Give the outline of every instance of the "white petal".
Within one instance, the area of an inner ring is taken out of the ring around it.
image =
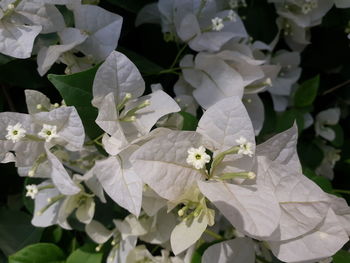
[[[202,257],[202,263],[211,263],[215,262],[220,263],[228,263],[232,262],[239,263],[255,263],[255,257],[254,244],[250,238],[240,238],[240,237],[232,240],[224,241],[213,245],[206,249]]]
[[[103,97],[111,92],[115,95],[116,104],[120,103],[127,93],[131,94],[134,99],[142,95],[145,89],[145,84],[139,71],[133,63],[124,55],[114,50],[107,58],[105,62],[100,66],[97,72],[94,80],[93,89],[93,94],[94,98],[92,104],[97,107],[99,106]]]
[[[198,185],[201,191],[220,211],[231,223],[239,231],[253,237],[261,238],[270,236],[275,231],[278,226],[281,212],[276,199],[274,195],[269,188],[264,187],[242,186],[220,182],[199,182]]]
[[[281,242],[269,242],[270,247],[275,256],[279,258],[280,260],[288,262],[299,262],[310,261],[314,262],[331,256],[337,252],[349,239],[346,232],[344,230],[340,225],[333,211],[330,209],[327,216],[322,224],[313,231],[301,237],[287,241]]]
[[[81,191],[81,190],[73,181],[65,169],[62,164],[56,156],[50,152],[50,150],[46,148],[46,152],[48,160],[51,166],[51,171],[50,175],[54,184],[61,193],[67,195],[72,195],[76,194]]]
[[[256,153],[257,155],[262,156],[272,161],[276,161],[288,168],[291,172],[293,171],[298,174],[301,174],[302,168],[301,170],[301,165],[297,153],[296,148],[298,135],[297,127],[295,123],[291,128],[287,130],[276,135],[270,139],[263,143],[257,146]]]
[[[194,217],[193,220],[184,220],[179,223],[173,230],[171,234],[170,240],[172,249],[175,255],[177,255],[185,250],[195,243],[201,236],[207,227],[208,223],[208,219],[206,214],[203,211],[198,217]]]
[[[127,156],[119,156],[111,157],[102,161],[97,162],[94,168],[94,173],[97,177],[100,182],[107,193],[116,203],[129,211],[134,215],[138,216],[140,212],[142,199],[142,189],[143,185],[141,179],[133,170]]]
[[[81,120],[75,108],[73,107],[61,107],[48,112],[41,112],[32,116],[35,122],[42,125],[47,124],[57,126],[57,134],[59,138],[62,142],[60,142],[67,150],[74,151],[81,150],[84,142],[85,136],[84,128]]]
[[[168,95],[163,91],[159,90],[154,92],[149,95],[142,97],[136,102],[132,104],[128,105],[128,108],[132,108],[141,102],[138,101],[143,101],[147,99],[150,101],[150,105],[136,112],[136,119],[134,124],[139,132],[143,135],[145,135],[149,133],[151,129],[161,117],[171,113],[180,111],[181,110],[177,103]]]
[[[35,38],[40,33],[42,28],[41,26],[37,26],[17,25],[11,24],[5,21],[0,21],[0,52],[6,55],[18,58],[30,58]]]
[[[32,221],[31,222],[34,226],[41,227],[47,227],[53,225],[57,223],[58,211],[59,208],[61,204],[61,202],[57,202],[52,205],[47,209],[40,215],[38,215],[38,212],[45,207],[48,203],[48,198],[51,198],[56,196],[60,194],[60,192],[55,188],[51,188],[47,189],[44,189],[39,191],[35,199],[35,207]],[[37,186],[39,187],[43,187],[52,183],[50,181],[46,181]]]
[[[108,230],[108,229],[104,227],[104,225],[97,221],[93,220],[90,223],[85,226],[85,230],[89,237],[95,242],[99,244],[103,244],[104,243],[112,236],[113,232],[114,231]]]
[[[157,3],[151,3],[153,4],[148,4],[143,7],[138,13],[135,21],[135,25],[138,26],[145,23],[151,23],[160,24],[161,22],[160,15],[161,17],[161,15],[158,8]]]
[[[45,5],[28,1],[23,1],[17,6],[16,11],[16,15],[19,14],[27,18],[33,24],[42,26],[42,33],[44,34],[51,33],[63,30],[65,27],[65,22],[63,17],[59,10],[53,5]]]
[[[104,60],[117,46],[120,34],[122,24],[123,20],[121,16],[110,12],[98,6],[92,5],[82,5],[74,9],[75,27],[88,32],[89,36],[87,40],[77,48],[81,51],[86,55],[91,55],[99,61]]]
[[[157,137],[141,146],[132,156],[131,159],[135,170],[145,183],[149,185],[157,194],[166,199],[170,200],[174,200],[193,187],[198,179],[202,178],[203,175],[196,169],[188,164],[186,161],[188,155],[187,150],[192,147],[199,147],[201,144],[201,136],[194,132],[184,132],[172,131],[166,135]]]
[[[29,114],[34,114],[42,111],[37,109],[37,105],[39,104],[43,107],[47,109],[50,109],[51,105],[49,98],[47,96],[40,92],[35,90],[25,90],[25,94],[27,107]]]
[[[59,58],[62,54],[73,49],[76,46],[83,42],[87,37],[88,35],[82,34],[80,30],[73,28],[67,28],[59,34],[63,45],[52,45],[48,47],[42,47],[39,51],[37,58],[38,67],[38,71],[41,76],[43,76]]]
[[[260,132],[263,126],[264,122],[265,115],[264,110],[264,105],[262,101],[258,95],[256,94],[248,94],[244,95],[243,100],[245,106],[253,125],[255,135],[257,136]]]
[[[246,138],[248,142],[255,143],[255,136],[251,121],[245,108],[240,98],[238,97],[230,97],[222,100],[212,106],[205,111],[198,124],[197,132],[203,135],[205,139],[210,141],[213,146],[214,147],[210,149],[214,152],[221,152],[229,149],[237,145],[236,141],[241,137]],[[254,153],[255,149],[253,146],[252,150]]]

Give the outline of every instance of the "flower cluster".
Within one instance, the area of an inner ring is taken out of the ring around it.
[[[97,114],[94,121],[100,129],[100,136],[92,139],[85,135],[84,116],[75,107],[51,102],[44,94],[34,90],[25,90],[28,113],[0,112],[0,163],[14,162],[20,176],[37,177],[39,184],[26,184],[26,196],[34,200],[35,206],[32,221],[33,226],[44,227],[57,225],[69,231],[79,225],[96,244],[96,251],[108,249],[107,263],[161,262],[188,263],[196,250],[203,241],[211,241],[210,236],[219,236],[219,242],[206,249],[201,262],[234,262],[255,263],[256,254],[264,263],[273,255],[283,262],[318,262],[328,260],[348,242],[350,233],[350,208],[344,199],[325,192],[314,182],[306,176],[297,153],[298,133],[307,128],[313,129],[318,139],[318,146],[325,155],[322,162],[315,169],[315,173],[332,179],[335,163],[340,160],[339,150],[328,144],[337,137],[334,128],[342,117],[339,107],[332,107],[317,114],[314,121],[308,112],[301,112],[301,121],[288,129],[263,138],[255,139],[262,131],[266,111],[259,94],[268,92],[276,112],[283,115],[294,102],[291,96],[300,88],[297,82],[301,75],[300,52],[309,41],[308,32],[311,27],[317,25],[333,5],[344,8],[349,6],[345,1],[299,0],[269,0],[276,8],[279,31],[274,41],[267,43],[251,40],[237,9],[248,5],[245,1],[183,0],[160,0],[144,7],[137,16],[136,25],[152,22],[160,23],[166,40],[182,45],[175,63],[179,63],[178,69],[170,68],[179,76],[174,85],[175,99],[165,92],[159,83],[153,84],[149,90],[138,68],[126,55],[116,50],[123,18],[95,5],[83,4],[79,1],[30,0],[14,1],[7,0],[0,3],[0,40],[6,44],[0,45],[0,53],[19,58],[29,58],[34,51],[37,56],[38,71],[43,76],[56,61],[66,64],[66,74],[77,72],[99,63],[90,93],[92,100],[85,106]],[[110,218],[107,224],[96,211],[108,206],[126,210],[128,216]],[[186,116],[196,117],[198,112],[201,116],[193,129],[185,129]],[[291,50],[277,49],[280,35],[285,39]],[[74,27],[63,19],[62,9],[72,14]],[[139,241],[157,246],[159,254],[152,254],[145,245],[140,245]],[[44,34],[52,33],[53,39],[46,41]],[[19,29],[23,34],[7,34]]]

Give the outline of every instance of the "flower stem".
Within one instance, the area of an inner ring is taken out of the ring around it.
[[[208,229],[207,228],[204,232],[209,235],[218,240],[223,240],[224,238],[220,235]]]
[[[350,195],[350,190],[335,189],[334,188],[334,192],[339,193],[347,194]]]

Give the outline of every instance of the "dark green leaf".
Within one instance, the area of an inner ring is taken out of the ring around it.
[[[47,85],[47,81],[43,78],[40,77],[37,71],[37,65],[35,61],[27,59],[28,60],[14,60],[0,66],[0,82],[12,86],[20,87],[24,89],[38,89],[39,87],[43,87]]]
[[[24,248],[9,257],[9,263],[61,263],[65,262],[65,256],[63,252],[60,248],[53,244],[47,243],[40,243],[31,245]]]
[[[67,105],[71,106],[75,106],[84,125],[85,131],[88,136],[93,139],[99,136],[102,132],[100,128],[96,125],[95,120],[99,111],[91,105],[92,95],[92,88],[93,82],[98,66],[85,71],[70,75],[59,75],[49,74],[48,78],[54,85],[61,95],[65,101]]]
[[[91,244],[87,244],[73,252],[68,258],[66,262],[67,263],[101,263],[103,254],[101,253],[96,253],[95,250],[95,246],[97,245]]]
[[[349,263],[350,261],[350,253],[344,250],[341,250],[337,252],[333,257],[333,263]]]
[[[148,3],[152,2],[153,1],[145,0],[108,0],[108,2],[124,9],[132,13],[138,13],[138,12],[142,7]]]
[[[250,2],[247,8],[241,9],[239,13],[242,17],[242,15],[247,18],[243,20],[245,25],[250,36],[252,36],[254,40],[260,40],[268,44],[271,43],[276,36],[278,29],[276,23],[276,13],[273,4],[269,3],[266,1],[261,1],[257,0]]]
[[[138,54],[133,51],[127,49],[122,47],[118,47],[118,51],[119,51],[128,57],[137,67],[141,73],[146,74],[154,74],[159,72],[163,70],[163,68],[155,63],[146,58],[145,57]]]
[[[308,167],[311,169],[316,169],[321,163],[324,157],[323,151],[317,146],[314,142],[306,140],[303,140],[298,143],[298,147],[297,147],[300,160],[303,166]]]
[[[14,211],[1,208],[0,213],[0,247],[3,252],[7,255],[11,254],[28,245],[39,241],[42,233],[42,228],[35,228],[31,223],[31,217],[27,214],[23,212],[19,211]]]
[[[184,118],[182,130],[193,131],[195,131],[197,127],[198,123],[198,121],[196,117],[189,113],[181,111],[181,112],[178,113]]]
[[[262,99],[264,105],[264,109],[265,117],[263,127],[257,139],[258,142],[262,142],[269,138],[271,134],[273,134],[275,131],[277,119],[277,117],[276,113],[273,108],[273,104],[271,96],[266,93],[261,95],[261,99]]]
[[[275,132],[280,133],[278,132],[282,132],[290,128],[294,123],[296,120],[297,124],[299,133],[303,130],[304,124],[304,120],[303,113],[296,109],[292,109],[288,110],[279,115],[278,114],[276,128]]]
[[[55,243],[55,244],[61,241],[63,233],[63,231],[61,227],[57,226],[46,227],[45,229],[42,236],[41,242]]]
[[[332,193],[334,192],[333,189],[331,182],[327,178],[320,176],[315,176],[310,179],[315,182],[322,190],[328,193]]]
[[[342,128],[338,123],[337,125],[331,126],[329,127],[332,129],[333,129],[336,135],[335,139],[331,142],[333,146],[337,147],[341,147],[343,145],[344,141],[344,133]]]
[[[0,65],[6,64],[7,63],[15,59],[15,58],[1,54],[0,55]]]
[[[306,81],[299,86],[294,95],[294,106],[302,108],[302,107],[306,107],[311,105],[314,101],[317,95],[317,92],[319,87],[320,79],[318,74],[317,76],[313,78]]]

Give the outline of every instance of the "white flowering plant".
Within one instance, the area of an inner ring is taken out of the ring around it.
[[[349,124],[350,84],[350,1],[346,0],[85,0],[2,0],[0,4],[0,166],[2,178],[0,200],[0,262],[19,263],[104,263],[231,263],[279,263],[346,263],[350,262],[350,178]]]

